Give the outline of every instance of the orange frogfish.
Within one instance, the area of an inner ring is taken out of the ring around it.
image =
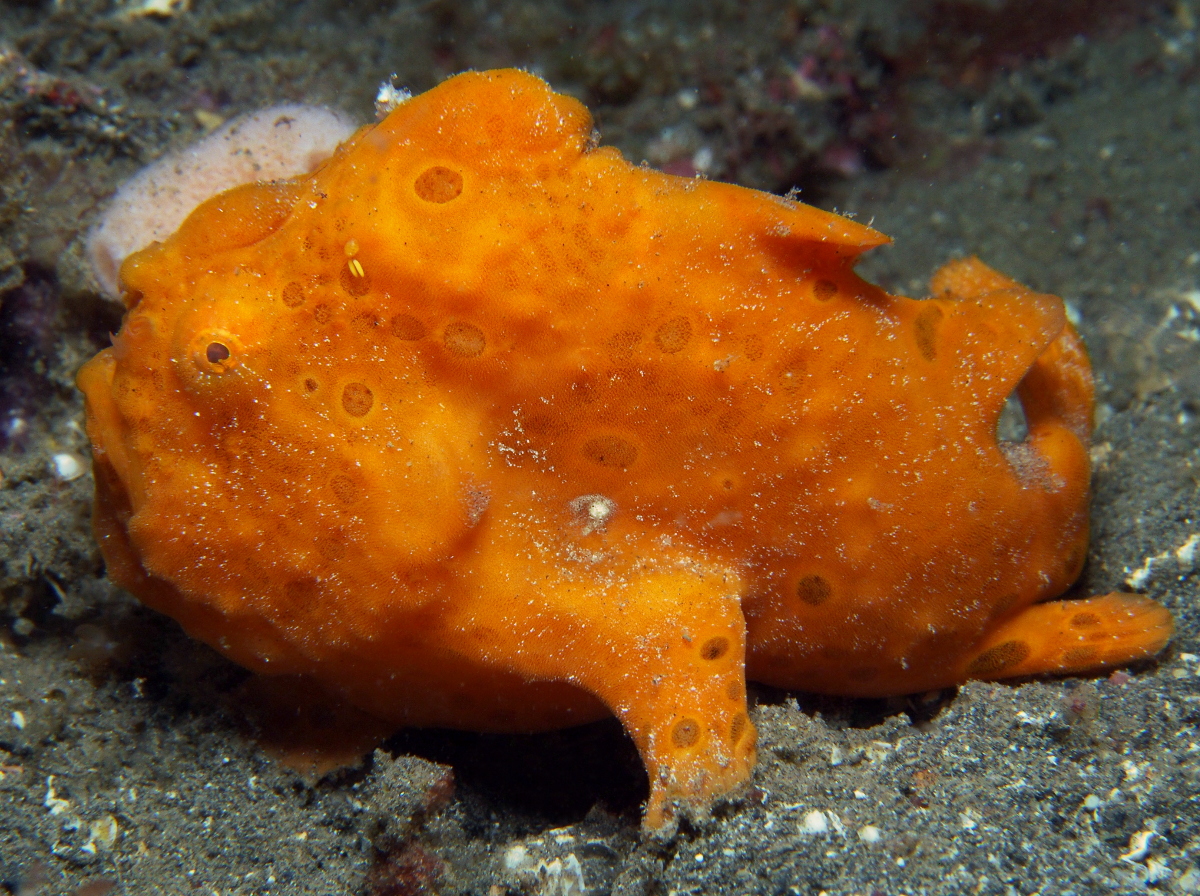
[[[519,70],[460,74],[362,129],[311,175],[235,188],[200,205],[173,236],[131,256],[120,270],[127,316],[112,345],[81,369],[96,481],[95,529],[113,580],[233,660],[261,674],[300,676],[391,724],[531,732],[617,716],[637,745],[650,777],[645,828],[669,830],[681,813],[700,814],[749,779],[756,751],[745,681],[841,695],[896,695],[981,679],[1096,670],[1154,655],[1169,639],[1172,618],[1157,602],[1127,593],[1050,603],[1077,578],[1086,557],[1093,387],[1089,360],[1059,298],[1035,293],[970,258],[941,268],[925,301],[890,295],[852,272],[857,255],[888,240],[865,225],[774,195],[635,167],[597,141],[587,109]],[[1027,437],[1001,442],[997,419],[1014,390],[1025,412]]]

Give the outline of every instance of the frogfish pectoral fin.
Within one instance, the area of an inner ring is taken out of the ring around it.
[[[1142,595],[1116,592],[1088,599],[1054,601],[1030,606],[993,630],[974,654],[965,660],[961,672],[961,678],[992,679],[1020,677],[1039,674],[1074,674],[1118,667],[1153,656],[1166,645],[1173,633],[1173,622],[1170,612],[1160,604]]]

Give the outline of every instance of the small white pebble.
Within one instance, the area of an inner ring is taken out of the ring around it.
[[[685,88],[677,93],[676,98],[678,105],[685,110],[692,110],[699,104],[699,93],[695,89]]]
[[[873,825],[866,825],[859,829],[858,834],[859,839],[866,843],[876,843],[880,841],[882,837],[880,829]]]
[[[1146,867],[1146,883],[1152,886],[1163,882],[1169,879],[1172,875],[1171,870],[1165,861],[1155,857],[1148,857],[1145,863]]]
[[[89,833],[92,841],[107,849],[111,848],[117,839],[119,832],[119,826],[117,821],[111,814],[106,814],[89,825]]]
[[[828,821],[824,813],[818,810],[814,810],[805,815],[801,825],[802,830],[806,833],[815,835],[827,833],[829,828]]]
[[[1177,562],[1184,570],[1189,572],[1195,569],[1197,557],[1197,549],[1200,548],[1200,533],[1194,533],[1174,551]]]
[[[11,718],[13,726],[20,730],[24,730],[26,724],[26,720],[22,712],[18,711],[13,711]]]
[[[1134,833],[1130,838],[1128,852],[1119,856],[1120,860],[1128,862],[1139,862],[1146,857],[1149,852],[1151,840],[1158,834],[1152,830],[1144,830]]]
[[[52,467],[55,476],[64,481],[72,481],[84,474],[84,466],[78,458],[68,453],[59,453],[52,456]]]
[[[871,741],[865,749],[865,754],[868,759],[873,762],[877,762],[886,759],[895,748],[892,744],[882,741]]]
[[[191,0],[126,0],[117,16],[120,19],[128,21],[143,17],[168,18],[190,10]]]
[[[1093,794],[1086,797],[1082,804],[1084,809],[1090,811],[1094,811],[1102,806],[1101,798]]]
[[[1176,880],[1175,885],[1176,892],[1181,893],[1193,893],[1200,892],[1200,869],[1195,866],[1191,866]]]
[[[528,859],[528,851],[524,845],[518,843],[509,848],[505,853],[503,857],[503,864],[506,870],[512,871],[523,867],[526,863]]]

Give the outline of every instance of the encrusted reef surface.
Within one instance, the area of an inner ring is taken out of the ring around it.
[[[1065,893],[1200,893],[1200,654],[1196,564],[1200,550],[1200,163],[1200,54],[1191,4],[1061,3],[1052,18],[1027,1],[708,3],[702,16],[682,20],[671,4],[402,4],[380,14],[371,4],[67,1],[0,8],[0,743],[0,890],[29,895],[176,892],[324,894]],[[605,143],[675,174],[704,174],[851,212],[897,241],[865,258],[858,271],[893,292],[924,296],[929,273],[950,257],[973,254],[1038,291],[1061,295],[1090,350],[1097,378],[1091,549],[1075,595],[1138,590],[1172,609],[1177,634],[1157,661],[1101,677],[980,684],[886,701],[823,698],[749,685],[759,758],[750,788],[666,840],[639,833],[646,783],[635,749],[614,720],[535,736],[403,731],[370,748],[379,732],[344,708],[289,702],[108,583],[88,524],[93,487],[74,372],[119,328],[119,312],[96,292],[82,247],[105,197],[143,164],[245,110],[288,101],[330,104],[367,121],[378,84],[395,71],[396,84],[423,91],[458,70],[511,65],[532,69],[591,107]]]

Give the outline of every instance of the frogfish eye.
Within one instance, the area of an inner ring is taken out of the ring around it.
[[[230,358],[231,353],[228,347],[222,343],[218,342],[210,342],[205,351],[207,361],[212,364],[217,364]]]
[[[196,331],[186,338],[185,348],[180,359],[183,363],[180,372],[187,380],[196,383],[213,382],[236,369],[244,362],[245,349],[237,336],[225,329],[205,327]]]

